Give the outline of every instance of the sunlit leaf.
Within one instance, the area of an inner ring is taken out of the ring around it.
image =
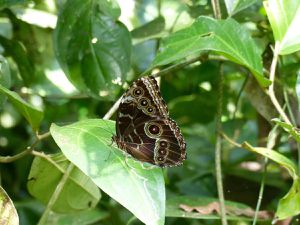
[[[69,80],[80,90],[88,93],[95,97],[114,99],[120,88],[120,82],[124,80],[130,67],[130,61],[131,43],[130,34],[126,27],[120,22],[116,20],[119,13],[119,11],[115,4],[109,3],[114,1],[95,1],[89,0],[85,1],[77,0],[68,0],[65,4],[60,13],[54,35],[54,46],[58,60]]]
[[[37,130],[43,118],[43,112],[40,110],[34,107],[28,103],[23,100],[17,93],[9,90],[1,85],[0,86],[0,94],[1,94],[5,95],[8,99],[14,106],[26,119],[29,123],[33,129],[33,130]]]
[[[275,40],[280,42],[279,53],[283,55],[292,53],[300,50],[300,31],[299,27],[300,21],[300,0],[287,0],[283,1],[279,0],[269,0],[264,2],[264,6],[265,8],[274,34]]]
[[[13,204],[13,203],[3,188],[0,185],[0,224],[14,225],[18,225],[19,223],[19,218],[16,210]]]
[[[114,133],[114,124],[112,121],[91,119],[82,121],[66,126],[60,127],[56,125],[52,125],[50,131],[55,141],[68,159],[84,172],[88,176],[92,179],[97,186],[133,213],[139,219],[146,224],[153,225],[159,225],[164,223],[165,211],[165,191],[163,175],[160,168],[145,169],[141,163],[124,155],[120,150],[115,148],[111,138]]]
[[[30,194],[44,203],[47,204],[52,195],[62,178],[70,162],[60,153],[53,155],[47,155],[48,159],[40,157],[36,157],[33,162],[30,173],[29,173],[27,186]],[[73,212],[77,210],[82,210],[95,207],[101,197],[99,190],[89,177],[88,177],[77,168],[75,167],[72,171],[57,200],[52,208],[53,211],[62,213]]]
[[[257,2],[257,0],[225,0],[225,4],[227,9],[228,14],[231,15],[235,14],[240,11],[248,7]]]
[[[212,50],[225,56],[231,60],[248,68],[254,75],[261,86],[268,86],[271,82],[263,76],[262,65],[261,52],[260,50],[245,28],[240,25],[234,20],[230,18],[226,20],[215,20],[209,17],[205,17],[201,16],[189,27],[172,34],[164,40],[161,52],[157,55],[152,64],[151,68],[167,64],[201,52],[205,50]]]

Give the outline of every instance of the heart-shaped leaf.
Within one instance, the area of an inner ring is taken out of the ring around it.
[[[130,34],[126,27],[120,22],[116,20],[120,13],[116,6],[115,1],[98,1],[88,0],[84,1],[80,0],[68,0],[65,4],[60,13],[54,35],[54,45],[58,60],[68,78],[79,90],[84,91],[95,97],[114,99],[120,88],[120,84],[124,79],[130,67],[130,61],[131,43]]]
[[[60,127],[54,124],[51,126],[50,131],[55,141],[61,149],[67,158],[91,178],[98,187],[129,210],[139,219],[146,224],[151,225],[157,225],[164,224],[165,210],[165,191],[163,175],[161,168],[145,169],[142,163],[127,157],[118,149],[114,147],[116,145],[112,142],[112,138],[114,131],[114,122],[106,120],[94,119],[81,121],[67,126]]]
[[[261,52],[245,28],[243,27],[234,20],[230,18],[226,20],[216,20],[209,17],[200,16],[191,26],[172,34],[163,41],[162,51],[157,55],[152,64],[151,68],[158,66],[167,64],[191,55],[200,53],[202,51],[207,50],[211,50],[221,54],[231,60],[248,68],[252,72],[259,83],[263,87],[268,86],[271,82],[263,76],[262,65]]]

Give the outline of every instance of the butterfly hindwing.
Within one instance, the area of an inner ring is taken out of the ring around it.
[[[117,143],[118,147],[125,151],[137,159],[144,162],[148,162],[162,167],[180,165],[186,157],[185,144],[183,137],[180,132],[179,128],[173,120],[169,118],[167,106],[160,94],[159,88],[154,77],[145,77],[135,81],[122,97],[117,116],[116,127],[116,135],[112,139]]]

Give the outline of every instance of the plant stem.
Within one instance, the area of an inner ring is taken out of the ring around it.
[[[211,3],[213,8],[214,16],[216,19],[221,19],[221,14],[219,1],[217,0],[212,0]]]
[[[20,153],[13,156],[0,156],[0,163],[9,163],[19,159],[25,156],[26,155],[31,153],[32,150],[29,146],[28,148]]]
[[[104,116],[103,119],[107,120],[107,119],[111,118],[111,117],[118,109],[119,105],[121,101],[121,97],[120,97],[109,110]]]
[[[257,221],[258,215],[260,208],[264,192],[265,183],[267,171],[268,158],[266,156],[264,159],[263,167],[263,171],[261,183],[259,192],[259,196],[257,201],[255,213],[252,225],[255,225]],[[278,133],[277,131],[278,125],[275,125],[268,135],[267,148],[267,149],[271,149],[275,146],[277,135],[278,137]]]
[[[62,178],[56,188],[50,199],[44,212],[38,223],[38,225],[42,225],[46,224],[48,218],[53,206],[58,198],[66,182],[70,175],[70,174],[75,166],[73,165],[75,164],[70,163]]]
[[[279,50],[280,44],[277,40],[275,43],[274,54],[271,65],[270,70],[270,76],[269,78],[271,81],[272,82],[268,90],[268,94],[273,104],[280,115],[285,122],[291,125],[291,123],[289,119],[280,105],[275,95],[274,89],[275,77],[276,68],[279,54]]]
[[[218,97],[216,123],[216,137],[215,156],[215,160],[216,178],[218,194],[219,198],[221,215],[222,225],[227,225],[227,223],[225,205],[223,186],[222,179],[221,159],[222,139],[221,133],[222,131],[222,123],[221,119],[222,115],[222,111],[223,91],[224,76],[223,71],[223,64],[221,64],[220,69],[220,77],[218,91]]]
[[[43,139],[49,136],[50,134],[48,131],[47,133],[40,135],[37,134],[36,137],[36,139],[32,145],[27,147],[25,150],[20,153],[13,156],[0,156],[0,163],[9,163],[17,160],[31,153],[36,145]]]

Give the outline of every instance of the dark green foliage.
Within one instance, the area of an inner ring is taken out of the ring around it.
[[[281,5],[274,1],[267,1],[262,5],[254,0],[234,0],[220,1],[223,20],[214,19],[210,1],[180,1],[78,0],[50,1],[0,0],[0,213],[0,225],[5,219],[14,224],[38,224],[122,224],[176,225],[221,224],[219,215],[215,212],[200,214],[194,209],[190,212],[182,211],[183,207],[209,207],[219,201],[216,185],[215,158],[216,132],[216,120],[221,119],[223,132],[237,144],[233,145],[227,138],[222,141],[222,165],[224,191],[230,223],[252,224],[261,183],[264,178],[265,190],[260,210],[268,210],[266,218],[260,215],[256,224],[270,224],[272,219],[285,219],[300,214],[300,172],[298,159],[300,136],[298,128],[300,124],[299,110],[300,82],[299,76],[300,44],[300,4],[298,0],[284,1]],[[187,159],[181,167],[162,169],[138,162],[116,148],[111,138],[115,132],[114,114],[109,120],[102,119],[134,79],[160,71],[160,91],[168,106],[170,113],[181,129],[187,143]],[[273,82],[270,77],[275,67],[271,67],[272,61],[276,67],[275,80],[275,95],[288,120],[278,113],[267,87]],[[220,93],[220,75],[224,74],[221,118],[216,118]],[[263,172],[264,158],[269,158],[268,170]]]

